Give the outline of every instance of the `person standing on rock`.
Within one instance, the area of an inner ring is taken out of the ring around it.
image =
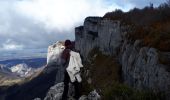
[[[64,78],[64,91],[62,96],[62,100],[67,100],[68,96],[67,98],[69,86],[69,82],[71,82],[70,79],[70,78],[66,69],[69,63],[70,57],[70,51],[74,49],[74,46],[73,46],[71,41],[70,40],[66,40],[64,44],[65,46],[65,48],[63,52],[61,58],[62,56],[63,61],[63,65],[65,68],[65,70],[64,75],[65,73]],[[73,84],[75,88],[75,99],[78,100],[78,99],[80,95],[79,87],[79,83],[76,81],[77,82],[73,82]]]

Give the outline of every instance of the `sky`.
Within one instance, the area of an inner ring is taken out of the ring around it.
[[[151,3],[155,6],[157,6],[167,0],[0,0],[0,60],[4,57],[13,57],[30,56],[41,55],[40,52],[46,52],[49,45],[57,41],[68,39],[74,40],[74,28],[77,26],[83,25],[84,19],[88,16],[103,16],[106,12],[110,12],[116,9],[122,9],[123,11],[127,11],[135,7],[139,8],[143,8]]]

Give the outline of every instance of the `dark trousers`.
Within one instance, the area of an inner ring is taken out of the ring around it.
[[[68,91],[69,87],[69,83],[70,81],[71,83],[70,78],[66,70],[65,72],[64,81],[64,91],[62,96],[62,100],[67,100]],[[80,96],[80,90],[79,92],[80,86],[80,82],[79,84],[77,81],[72,83],[74,86],[75,90],[75,94],[74,98],[77,100],[78,100],[78,99]]]

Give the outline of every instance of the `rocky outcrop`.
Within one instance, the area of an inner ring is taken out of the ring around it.
[[[43,100],[61,100],[64,89],[64,83],[62,82],[60,83],[58,83],[51,87],[48,92],[46,96]],[[100,100],[101,97],[100,96],[96,91],[96,90],[93,91],[88,94],[88,96],[84,95],[79,98],[79,100]],[[71,84],[69,84],[69,85],[68,100],[74,100],[74,86]],[[33,100],[42,100],[40,98],[36,98]]]
[[[82,26],[75,28],[75,47],[77,51],[78,49],[85,60],[86,60],[89,52],[94,48],[99,48],[104,54],[111,55],[117,55],[119,48],[122,42],[122,39],[120,27],[120,22],[118,21],[114,21],[106,19],[103,19],[99,17],[89,17],[85,19],[84,26]]]
[[[64,89],[64,84],[63,83],[59,83],[51,87],[46,96],[44,99],[45,100],[60,100],[62,96]]]
[[[165,68],[168,68],[168,65],[161,64],[159,60],[160,60],[161,53],[156,49],[154,48],[145,47],[141,47],[140,44],[141,43],[138,39],[133,45],[129,44],[124,44],[124,47],[122,47],[122,60],[121,58],[123,76],[124,82],[133,87],[140,89],[149,89],[147,88],[157,91],[159,90],[164,91],[170,91],[170,72]],[[167,57],[169,53],[163,53],[166,54],[167,54]]]
[[[163,57],[164,61],[169,62],[170,62],[170,53],[166,52],[161,52],[156,49],[157,48],[147,47],[143,47],[140,40],[135,40],[137,41],[133,42],[127,39],[127,32],[125,32],[125,26],[120,26],[120,22],[101,18],[99,17],[89,17],[85,19],[84,26],[82,26],[75,28],[75,48],[80,51],[81,55],[83,56],[85,61],[88,61],[88,55],[91,50],[95,48],[99,48],[99,49],[103,54],[110,55],[116,57],[122,66],[122,77],[125,83],[132,87],[139,89],[148,89],[156,91],[159,91],[170,92],[170,72],[168,67],[170,66],[169,63],[161,63],[160,59]]]
[[[65,47],[64,46],[61,42],[57,41],[57,42],[48,47],[47,60],[47,66],[45,70],[44,71],[45,73],[49,73],[54,70],[57,70],[55,83],[59,83],[63,81],[64,79],[64,72],[65,68],[62,66],[61,55],[61,54]]]
[[[48,65],[56,63],[55,64],[61,65],[59,64],[61,64],[61,60],[60,57],[61,53],[64,49],[65,48],[61,42],[57,41],[57,42],[53,44],[48,47],[47,59],[47,63]]]
[[[60,83],[58,83],[50,88],[45,98],[43,99],[46,100],[61,100],[64,89],[64,83],[62,82]],[[70,100],[75,100],[73,99],[74,93],[74,86],[71,84],[69,84],[68,98]]]
[[[95,89],[94,91],[90,92],[87,96],[85,95],[82,96],[78,99],[81,100],[100,100],[101,98],[101,97],[96,91]]]

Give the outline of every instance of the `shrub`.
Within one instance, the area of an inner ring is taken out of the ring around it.
[[[134,41],[138,39],[143,40],[145,45],[145,46],[149,46],[154,47],[160,50],[161,51],[170,51],[170,29],[170,0],[167,0],[167,2],[162,4],[159,7],[155,8],[154,9],[152,4],[149,6],[142,9],[135,8],[131,10],[128,12],[122,12],[121,10],[117,10],[113,12],[110,12],[103,16],[103,18],[105,18],[113,20],[119,20],[121,21],[121,25],[130,26],[130,29],[127,31],[129,35],[128,35],[130,39]]]

